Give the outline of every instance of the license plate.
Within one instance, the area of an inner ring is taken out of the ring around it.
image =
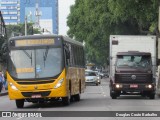
[[[130,88],[138,88],[138,85],[136,84],[132,84],[131,83]]]
[[[32,98],[42,98],[41,94],[35,94],[30,97]]]

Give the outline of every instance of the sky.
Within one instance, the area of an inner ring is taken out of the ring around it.
[[[59,34],[62,35],[67,35],[67,30],[69,29],[66,22],[67,22],[67,16],[69,15],[70,11],[70,6],[74,4],[75,2],[75,0],[58,0],[59,2]]]

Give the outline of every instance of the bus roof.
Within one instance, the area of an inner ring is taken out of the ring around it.
[[[18,36],[10,38],[9,41],[11,40],[15,40],[26,39],[32,39],[43,38],[47,38],[58,37],[62,37],[64,41],[69,42],[73,44],[76,44],[82,46],[84,45],[80,42],[72,39],[66,36],[60,35],[52,35],[54,34],[50,35],[46,34],[48,35],[32,35],[22,36]]]
[[[74,44],[78,44],[78,45],[82,46],[84,45],[80,42],[70,38],[66,36],[62,36],[65,41],[70,42]]]

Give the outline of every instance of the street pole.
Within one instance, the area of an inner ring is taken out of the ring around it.
[[[157,60],[158,68],[158,80],[160,76],[160,0],[159,2],[159,7],[158,20],[158,36],[157,34],[158,38],[158,46],[157,50],[159,51],[157,51],[158,57],[158,62]]]
[[[27,16],[25,16],[25,37],[27,34]]]
[[[160,0],[159,2],[159,13],[158,26],[158,33],[160,33]]]

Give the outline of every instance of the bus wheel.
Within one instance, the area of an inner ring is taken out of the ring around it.
[[[19,99],[21,100],[16,100],[16,104],[17,108],[23,108],[24,104],[24,99]]]
[[[74,97],[75,101],[80,101],[80,94],[76,94]]]
[[[70,103],[70,98],[69,97],[66,97],[62,98],[62,101],[63,105],[69,105]]]

